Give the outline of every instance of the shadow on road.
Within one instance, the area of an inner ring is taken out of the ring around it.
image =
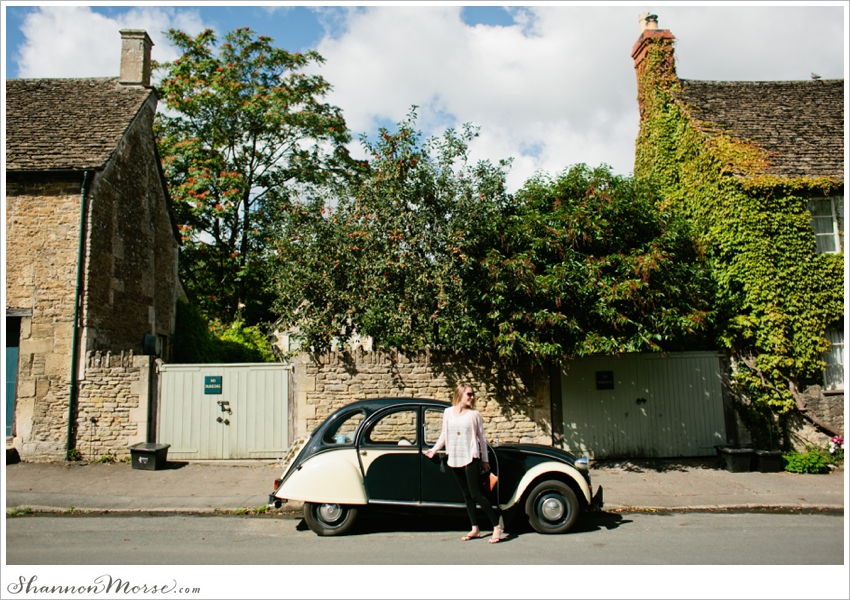
[[[654,459],[616,459],[595,461],[591,468],[597,470],[620,470],[629,472],[640,473],[649,471],[660,472],[685,472],[698,469],[721,470],[722,466],[716,457],[698,457],[694,458]]]
[[[380,533],[409,533],[413,532],[456,533],[459,538],[469,531],[469,522],[465,512],[458,511],[458,515],[442,513],[386,511],[375,509],[360,514],[357,524],[350,535],[366,535]],[[614,529],[633,522],[620,514],[603,512],[590,512],[583,514],[573,529],[567,535]],[[501,542],[509,542],[521,535],[538,533],[532,529],[524,515],[520,514],[505,514],[506,537]],[[482,534],[488,538],[491,526],[483,512],[479,518]],[[306,521],[302,518],[295,528],[299,531],[310,531]]]

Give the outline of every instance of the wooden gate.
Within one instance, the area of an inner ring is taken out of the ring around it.
[[[721,379],[720,355],[706,352],[691,352],[671,354],[634,354],[615,357],[594,357],[572,360],[564,365],[561,376],[564,428],[564,449],[591,458],[622,457],[667,457],[708,456],[715,453],[715,446],[725,444],[726,438]]]
[[[289,380],[291,365],[262,363],[255,364],[192,365],[188,364],[164,365],[160,367],[159,407],[157,441],[171,445],[168,454],[169,459],[225,459],[280,458],[289,446]]]

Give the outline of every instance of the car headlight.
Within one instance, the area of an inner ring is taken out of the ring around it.
[[[589,471],[589,460],[585,457],[580,458],[576,459],[574,464],[577,469],[584,471]]]

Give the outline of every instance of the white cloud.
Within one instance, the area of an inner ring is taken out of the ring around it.
[[[373,130],[376,123],[401,120],[412,104],[421,105],[419,127],[430,134],[470,121],[482,127],[482,136],[473,143],[473,158],[515,157],[510,182],[514,190],[537,169],[555,172],[575,163],[610,164],[619,173],[629,173],[633,167],[634,143],[638,130],[635,75],[630,53],[639,35],[638,14],[648,9],[641,6],[548,6],[513,9],[516,25],[509,27],[467,26],[461,20],[461,7],[404,7],[363,8],[334,12],[334,27],[317,48],[327,60],[320,73],[335,86],[329,100],[343,109],[350,127],[356,132]],[[844,76],[844,17],[841,7],[720,7],[660,7],[659,24],[676,35],[679,76],[694,79],[806,79],[812,71],[829,78]]]
[[[89,7],[69,6],[38,7],[27,16],[21,28],[25,38],[16,59],[20,77],[92,77],[117,76],[120,70],[121,29],[145,29],[153,41],[152,58],[161,61],[173,60],[178,54],[161,33],[171,28],[177,28],[195,34],[204,28],[197,11],[155,7],[139,7],[113,18],[94,12]]]

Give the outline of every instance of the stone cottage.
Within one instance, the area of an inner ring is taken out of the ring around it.
[[[824,80],[815,74],[803,81],[697,81],[678,77],[672,32],[659,28],[656,14],[640,16],[641,33],[631,52],[637,75],[640,130],[636,145],[635,174],[659,186],[666,208],[687,216],[715,274],[718,313],[726,345],[732,349],[731,363],[748,377],[750,389],[760,389],[776,400],[791,396],[798,411],[790,426],[792,444],[817,443],[823,446],[827,436],[843,432],[844,380],[843,228],[844,184],[844,80]],[[777,440],[760,440],[775,445]]]
[[[100,456],[126,454],[129,443],[153,441],[155,410],[154,356],[167,357],[175,323],[175,302],[182,292],[177,273],[179,235],[168,206],[168,195],[152,131],[158,96],[151,86],[150,37],[142,30],[122,30],[121,76],[102,78],[6,79],[6,260],[7,446],[12,442],[23,460],[59,460],[78,453]]]

